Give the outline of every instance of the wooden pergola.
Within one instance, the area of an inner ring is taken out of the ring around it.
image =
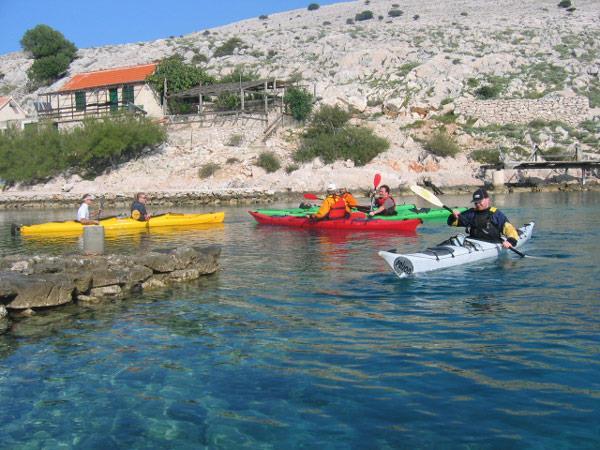
[[[288,81],[272,79],[257,80],[207,85],[201,85],[182,91],[166,95],[166,99],[179,99],[191,104],[197,109],[197,116],[216,115],[228,115],[235,114],[266,121],[270,110],[278,107],[283,114],[283,98],[286,88],[292,84]],[[233,109],[219,107],[214,100],[223,94],[233,94],[239,97],[239,106]]]

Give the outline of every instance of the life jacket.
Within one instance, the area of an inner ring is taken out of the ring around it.
[[[472,238],[482,240],[493,242],[499,242],[501,239],[501,231],[496,224],[493,223],[492,218],[497,209],[498,208],[492,207],[484,211],[476,212],[473,218],[473,224],[467,228],[467,231]]]
[[[377,198],[376,201],[378,207],[384,206],[383,205],[388,198],[392,200],[393,204],[392,206],[383,210],[383,211],[379,214],[388,216],[395,215],[397,214],[396,209],[396,203],[392,196],[389,196],[385,199],[381,198]]]
[[[346,217],[348,212],[346,202],[343,197],[335,196],[333,198],[335,201],[328,214],[328,219],[341,219]]]

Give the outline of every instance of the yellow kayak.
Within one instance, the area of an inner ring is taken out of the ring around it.
[[[133,230],[141,230],[150,228],[174,226],[192,226],[203,224],[222,223],[224,220],[224,212],[201,214],[190,214],[168,213],[159,215],[152,217],[147,221],[139,221],[129,218],[123,218],[113,217],[101,220],[100,225],[104,227],[106,231]],[[61,222],[53,222],[31,225],[24,225],[15,228],[22,234],[25,235],[49,233],[82,233],[84,225],[76,221],[63,221]]]

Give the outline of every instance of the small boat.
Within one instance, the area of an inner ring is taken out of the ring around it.
[[[407,254],[399,254],[392,250],[388,251],[379,251],[378,253],[399,277],[403,278],[415,274],[446,268],[497,257],[509,251],[502,247],[502,243],[497,243],[478,240],[462,235],[452,237],[436,246],[417,253]],[[531,237],[535,222],[530,222],[517,230],[520,236],[516,246],[518,248],[525,244]]]
[[[419,219],[425,220],[446,219],[449,213],[445,208],[419,208],[412,204],[396,205],[396,215],[392,216],[388,216],[378,215],[377,218],[384,220]],[[274,209],[259,209],[254,212],[269,216],[290,216],[303,217],[309,214],[315,214],[318,209],[317,205],[306,208]],[[467,210],[465,208],[458,208],[454,208],[460,212]]]
[[[148,221],[140,221],[129,218],[111,217],[100,220],[99,225],[103,226],[106,231],[144,230],[150,228],[174,226],[184,226],[188,227],[202,224],[221,223],[224,221],[224,212],[201,214],[190,214],[166,213],[151,217]],[[13,225],[12,230],[13,234],[19,232],[23,235],[41,234],[78,233],[82,233],[85,226],[76,221],[68,221],[50,222],[31,225]]]
[[[355,230],[360,231],[368,231],[372,230],[385,231],[414,231],[423,221],[419,219],[406,219],[398,218],[395,220],[383,220],[378,216],[371,218],[364,213],[358,212],[352,213],[349,218],[318,220],[308,219],[305,215],[301,216],[283,215],[268,215],[253,211],[248,211],[259,224],[293,227],[321,229]]]

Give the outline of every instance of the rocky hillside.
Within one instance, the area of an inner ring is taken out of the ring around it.
[[[321,103],[348,105],[355,113],[354,122],[368,126],[391,141],[391,148],[364,168],[354,168],[350,162],[325,167],[318,160],[295,168],[291,159],[299,129],[285,126],[267,143],[259,143],[260,125],[256,123],[228,123],[216,128],[171,128],[169,141],[163,148],[143,159],[129,163],[94,182],[59,179],[38,189],[42,191],[59,190],[66,185],[75,190],[194,189],[221,189],[246,188],[287,190],[319,189],[333,176],[339,183],[362,187],[375,170],[382,172],[387,182],[395,186],[427,177],[440,185],[479,184],[477,162],[500,157],[526,158],[535,144],[554,151],[572,151],[576,145],[591,156],[599,152],[600,80],[600,18],[597,0],[575,0],[570,11],[557,5],[558,0],[496,0],[458,0],[447,2],[428,0],[374,0],[341,3],[312,10],[302,9],[248,20],[179,37],[122,45],[80,50],[70,69],[71,73],[149,62],[177,53],[217,74],[225,74],[240,64],[266,77],[301,77],[306,84],[315,85]],[[29,108],[38,92],[26,93],[26,71],[32,61],[20,52],[0,56],[0,95],[13,95]],[[456,157],[439,157],[426,150],[423,143],[442,126],[462,149]],[[257,154],[266,149],[275,151],[283,161],[281,170],[268,174],[254,165]],[[197,172],[210,161],[221,167],[209,178],[200,178]],[[224,43],[238,40],[233,53],[221,56]],[[227,145],[235,133],[245,137],[236,145]],[[65,80],[47,88],[55,91]]]

